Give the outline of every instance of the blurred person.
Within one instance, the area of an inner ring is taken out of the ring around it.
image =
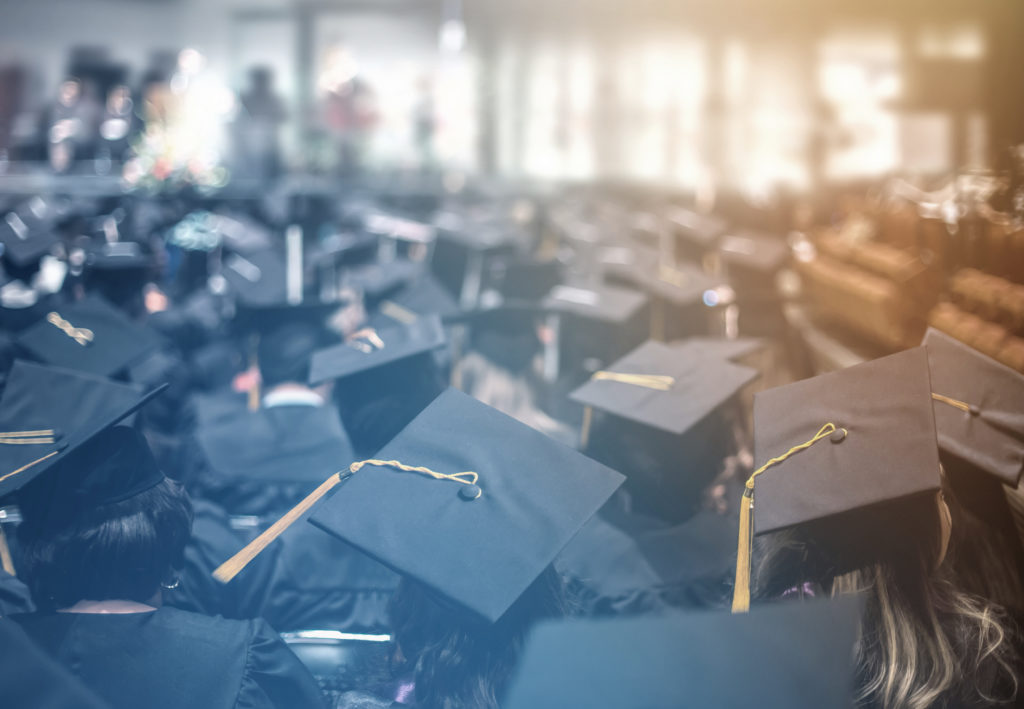
[[[428,171],[436,167],[435,138],[437,124],[433,82],[428,76],[423,75],[416,81],[416,98],[413,106],[412,115],[413,136],[420,163],[420,169]]]
[[[101,149],[108,160],[119,163],[125,159],[131,148],[131,142],[138,130],[131,90],[127,84],[119,83],[110,89],[107,96],[102,120],[100,125]]]
[[[275,92],[273,71],[269,67],[259,66],[249,70],[249,86],[240,98],[242,110],[236,121],[236,143],[239,163],[242,167],[241,174],[251,177],[269,178],[278,175],[283,167],[280,146],[280,127],[287,119],[287,112],[280,96]]]
[[[323,96],[322,101],[323,121],[336,146],[338,153],[338,170],[343,175],[357,174],[363,169],[366,154],[373,131],[378,121],[375,93],[372,88],[358,73],[358,65],[350,52],[342,47],[336,47],[328,53],[319,83]]]

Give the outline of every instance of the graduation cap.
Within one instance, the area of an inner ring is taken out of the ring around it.
[[[150,269],[156,264],[152,254],[144,250],[141,244],[133,241],[117,241],[104,244],[88,253],[86,257],[86,266],[92,270],[108,274],[112,277],[122,278],[126,271],[134,271]]]
[[[676,237],[676,245],[680,252],[679,256],[685,259],[699,260],[706,253],[714,249],[720,238],[727,232],[727,226],[725,221],[717,217],[709,215],[703,215],[687,209],[673,209],[668,212],[667,216],[671,227]]]
[[[335,475],[257,540],[218,569],[214,576],[226,581],[295,520],[344,479],[344,486],[316,507],[310,522],[489,622],[496,622],[553,560],[558,553],[622,483],[622,476],[503,414],[452,388],[444,392],[371,460],[358,461]]]
[[[410,282],[396,291],[376,302],[377,311],[370,316],[370,325],[379,328],[397,324],[411,324],[421,317],[437,314],[444,322],[458,321],[462,312],[454,298],[429,272],[423,272]]]
[[[446,336],[439,317],[432,315],[419,318],[406,325],[398,325],[378,331],[370,328],[354,333],[347,342],[318,351],[313,354],[310,375],[310,384],[317,385],[329,380],[342,379],[422,354],[432,352],[446,344]]]
[[[1021,407],[1024,400],[1024,376],[938,330],[928,329],[923,342],[928,352],[935,420],[939,444],[944,460],[948,457],[997,479],[1004,484],[1017,488],[1024,468],[1024,414]]]
[[[731,452],[732,438],[730,427],[719,413],[742,389],[759,375],[757,371],[715,358],[682,354],[668,344],[648,341],[605,369],[594,373],[590,380],[570,394],[570,399],[585,406],[581,437],[581,449],[628,475],[631,487],[665,518],[680,521],[687,516],[702,487],[719,472],[722,460]],[[591,436],[594,408],[614,417],[602,423],[599,435]]]
[[[422,264],[404,259],[397,259],[389,262],[366,264],[346,269],[342,275],[342,284],[362,292],[366,300],[373,304],[414,282],[423,272]]]
[[[234,252],[225,258],[222,274],[241,305],[254,308],[279,306],[287,301],[286,270],[283,256],[273,249],[263,249],[244,255]]]
[[[696,336],[672,343],[673,348],[683,356],[704,356],[721,360],[738,361],[765,348],[765,342],[762,338],[746,337],[731,338]]]
[[[743,231],[723,236],[719,244],[719,252],[722,258],[728,265],[738,267],[747,272],[772,275],[786,264],[790,254],[790,249],[782,239],[763,234],[747,231]]]
[[[98,504],[122,500],[158,483],[163,478],[139,433],[118,424],[167,387],[162,386],[144,394],[135,387],[88,374],[18,360],[11,371],[0,402],[0,498],[20,489],[47,471],[60,465],[63,491]]]
[[[543,302],[543,307],[550,311],[569,314],[586,319],[618,324],[626,323],[636,316],[645,304],[647,299],[644,295],[633,290],[609,285],[600,285],[593,287],[579,287],[567,285],[559,285],[552,289]]]
[[[12,266],[22,268],[32,266],[45,256],[59,241],[57,234],[46,224],[30,217],[24,217],[16,211],[10,211],[0,221],[0,244],[2,244],[2,255]]]
[[[78,302],[65,305],[51,311],[41,320],[24,331],[15,343],[34,358],[50,364],[106,376],[113,376],[140,360],[146,355],[160,347],[161,340],[158,334],[146,327],[132,321],[119,311],[100,298],[92,296]]]
[[[811,707],[818,709],[846,709],[851,706],[855,675],[854,650],[860,624],[861,598],[847,596],[831,600],[775,604],[740,617],[717,611],[624,619],[570,620],[540,624],[531,632],[502,706],[508,709],[562,709],[566,707],[602,707],[658,709],[744,709],[755,705],[764,709]]]
[[[935,506],[935,496],[940,488],[940,470],[926,348],[919,347],[842,370],[757,393],[753,401],[755,471],[747,481],[741,512],[733,611],[744,611],[749,606],[750,537],[798,527],[823,551],[837,574],[876,559],[879,549],[898,549],[918,543],[914,523],[922,511]]]

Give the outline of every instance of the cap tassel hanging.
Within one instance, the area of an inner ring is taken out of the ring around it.
[[[482,492],[477,485],[479,478],[478,473],[470,471],[451,474],[439,473],[428,468],[420,466],[410,466],[395,460],[369,459],[352,463],[347,471],[335,473],[322,483],[310,494],[251,542],[213,572],[213,577],[222,583],[228,583],[256,557],[293,524],[301,518],[312,506],[337,485],[366,466],[388,467],[407,472],[414,472],[424,474],[438,480],[448,480],[469,486],[474,495],[466,499],[475,499],[481,496]]]
[[[258,356],[258,345],[259,339],[258,335],[254,335],[251,339],[250,346],[250,369],[253,376],[253,380],[248,391],[248,399],[247,403],[249,411],[258,411],[260,407],[261,393],[261,381],[258,375],[259,371]]]
[[[14,565],[4,530],[2,525],[0,525],[0,567],[8,574],[12,576],[16,576]]]
[[[768,461],[752,473],[746,482],[740,509],[739,529],[737,547],[737,562],[732,607],[732,613],[748,612],[750,603],[750,585],[755,478],[770,468],[784,461],[793,455],[812,446],[819,441],[841,431],[844,438],[847,433],[846,429],[837,428],[835,424],[828,422],[811,439],[790,449],[785,453]]]
[[[590,379],[594,380],[615,381],[660,391],[669,391],[675,384],[675,377],[664,375],[635,374],[614,372],[601,370],[594,373]],[[584,450],[588,447],[593,414],[592,407],[584,406],[583,419],[581,426],[580,443],[580,449]]]
[[[933,392],[931,396],[933,400],[952,406],[980,419],[1001,432],[1019,441],[1024,441],[1024,417],[1008,413],[984,410],[979,407],[957,399]]]

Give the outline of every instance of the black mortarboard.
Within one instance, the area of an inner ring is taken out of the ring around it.
[[[675,521],[683,521],[693,510],[701,489],[720,472],[723,459],[735,451],[731,426],[720,412],[744,387],[758,376],[757,371],[714,358],[681,354],[668,344],[648,341],[594,376],[569,396],[572,400],[585,406],[581,445],[584,451],[627,475],[632,491],[662,517]],[[604,418],[597,418],[592,434],[592,408],[604,412]]]
[[[462,312],[454,298],[430,273],[424,271],[409,282],[375,302],[376,310],[370,317],[370,325],[379,328],[397,324],[408,324],[423,316],[437,315],[444,321],[457,319]]]
[[[810,707],[817,709],[846,709],[851,706],[855,674],[854,651],[862,602],[855,596],[832,600],[774,604],[740,617],[717,611],[624,619],[572,620],[542,624],[530,634],[503,707],[510,709],[563,709],[567,707],[613,707],[617,709],[745,709],[754,705],[763,709]]]
[[[594,287],[578,287],[566,285],[555,286],[544,300],[543,305],[546,309],[556,312],[571,314],[578,317],[616,324],[623,324],[633,319],[646,303],[646,296],[633,290],[607,285],[601,285]]]
[[[144,250],[141,244],[133,241],[119,241],[111,243],[106,243],[88,252],[86,260],[86,266],[95,271],[109,273],[111,277],[122,278],[125,271],[135,271],[151,269],[156,264],[153,255]]]
[[[224,262],[223,275],[240,304],[253,308],[277,306],[287,301],[287,289],[284,257],[273,249],[264,249],[244,255],[234,253],[225,257]]]
[[[1012,487],[1018,486],[1024,466],[1024,376],[940,331],[929,329],[923,342],[928,352],[938,442],[945,461],[947,455],[989,475]]]
[[[673,209],[668,212],[667,216],[671,227],[676,237],[677,256],[683,259],[692,260],[698,260],[707,252],[713,250],[719,239],[727,230],[726,221],[711,215],[704,215],[685,209]]]
[[[353,288],[362,293],[367,301],[372,304],[406,287],[422,275],[424,269],[422,264],[404,259],[397,259],[389,262],[367,264],[353,267],[343,271],[341,281],[343,286]]]
[[[315,509],[311,522],[489,622],[498,620],[622,483],[622,476],[503,414],[452,388],[437,398],[371,460],[354,464],[347,472],[334,475],[286,518],[292,519],[344,479],[344,485]],[[276,524],[267,534],[218,570],[218,578],[229,579],[237,568],[284,529]]]
[[[749,554],[750,531],[758,535],[798,527],[818,545],[837,573],[871,562],[882,548],[896,549],[920,543],[907,529],[920,517],[912,513],[935,506],[935,495],[940,487],[939,461],[926,349],[920,347],[835,372],[757,393],[754,399],[754,443],[755,471],[747,484],[740,525],[740,566],[748,566],[743,554]],[[738,567],[737,580],[738,596],[744,595],[747,572]]]
[[[20,489],[43,473],[69,460],[66,476],[77,479],[61,487],[64,492],[84,495],[94,502],[111,502],[123,499],[151,486],[163,478],[139,434],[116,425],[164,389],[158,388],[144,395],[135,387],[86,374],[19,361],[12,368],[0,404],[0,497]]]
[[[309,383],[316,385],[329,380],[340,379],[364,372],[438,349],[446,344],[445,332],[438,317],[433,315],[420,318],[406,325],[398,325],[378,330],[369,329],[353,335],[348,342],[321,350],[313,354]]]
[[[43,319],[27,329],[18,337],[16,344],[37,359],[50,364],[106,376],[117,374],[160,346],[161,340],[158,334],[145,326],[134,322],[100,298],[93,296],[79,302],[61,306],[47,314]]]
[[[1,256],[15,267],[25,267],[33,265],[49,252],[60,239],[49,225],[28,217],[23,218],[18,212],[12,211],[7,213],[0,221],[0,243],[3,247]]]
[[[722,360],[738,361],[764,348],[765,344],[763,339],[751,337],[743,337],[733,338],[696,336],[672,343],[673,348],[682,355],[687,356],[693,355],[710,357]]]

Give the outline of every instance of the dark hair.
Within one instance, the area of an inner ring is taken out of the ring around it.
[[[496,709],[520,653],[527,632],[538,620],[566,615],[570,608],[563,581],[554,568],[550,565],[495,624],[491,624],[441,600],[421,585],[404,577],[390,603],[389,612],[396,649],[396,672],[414,675],[416,706],[422,709]]]
[[[190,536],[193,517],[191,501],[179,483],[166,479],[160,483],[124,501],[72,511],[65,507],[59,515],[49,513],[44,500],[25,499],[21,502],[25,518],[17,532],[20,576],[28,585],[35,603],[43,611],[71,606],[82,600],[129,600],[142,603],[151,599],[170,572],[183,566],[185,546]]]
[[[326,343],[322,332],[314,325],[304,322],[292,322],[281,325],[261,336],[258,344],[257,353],[258,364],[264,386],[269,388],[285,382],[308,383],[311,359],[314,352]]]

